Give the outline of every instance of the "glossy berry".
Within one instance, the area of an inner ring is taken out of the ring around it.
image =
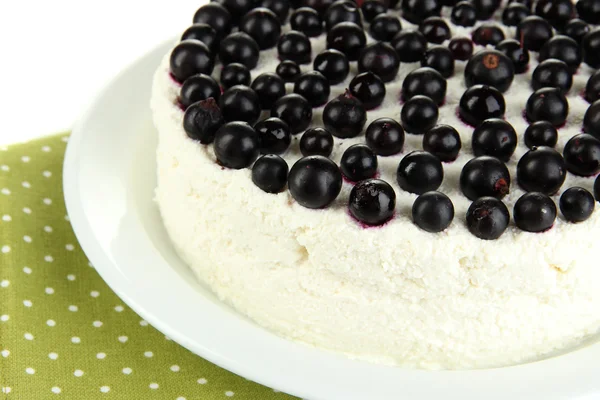
[[[559,205],[561,212],[567,221],[575,223],[587,220],[593,212],[595,207],[595,200],[593,195],[586,189],[579,187],[572,187],[563,192],[560,198]]]
[[[486,49],[478,52],[467,63],[464,74],[465,78],[465,82],[468,87],[478,84],[482,84],[492,86],[502,92],[507,91],[513,81],[515,72],[513,63],[505,54],[497,50],[490,50]]]
[[[259,139],[259,144],[261,153],[266,154],[282,154],[287,150],[291,142],[291,134],[289,126],[285,122],[278,118],[271,117],[258,122],[254,127]]]
[[[600,172],[600,141],[594,137],[588,134],[578,134],[570,139],[565,146],[563,154],[569,172],[581,176],[591,176]]]
[[[368,146],[361,144],[356,144],[349,147],[343,154],[340,163],[340,167],[343,174],[347,179],[353,182],[357,182],[374,177],[377,172],[378,162],[377,157],[373,151]]]
[[[547,121],[537,121],[529,125],[526,129],[524,135],[524,142],[527,147],[531,149],[538,146],[554,147],[558,140],[558,133],[556,128],[552,124]]]
[[[352,79],[349,85],[349,92],[362,103],[365,110],[370,110],[379,106],[383,102],[386,92],[386,88],[381,78],[371,72],[366,72],[359,74]]]
[[[466,218],[466,224],[470,232],[475,236],[481,239],[488,240],[494,240],[499,238],[505,231],[510,221],[510,217],[509,210],[503,202],[493,197],[482,197],[477,199],[472,203],[467,211]]]
[[[227,36],[220,44],[219,57],[222,64],[225,65],[232,63],[240,63],[244,65],[249,69],[253,69],[258,63],[260,50],[256,42],[248,35],[242,32],[236,32]]]
[[[260,116],[261,110],[259,98],[256,92],[247,86],[237,85],[228,89],[222,94],[219,102],[219,106],[224,117],[227,122],[234,121],[243,121],[253,125]]]
[[[418,24],[429,17],[440,15],[441,5],[440,1],[436,0],[403,0],[401,4],[402,17],[413,24]]]
[[[313,69],[319,72],[328,79],[330,84],[337,84],[343,82],[346,78],[348,76],[350,67],[347,57],[340,51],[332,49],[328,49],[323,51],[315,57],[313,64]]]
[[[329,98],[330,92],[330,85],[326,77],[317,71],[310,71],[301,74],[296,80],[294,86],[294,92],[301,95],[308,100],[312,107],[317,107],[325,104]]]
[[[359,72],[372,72],[381,78],[385,82],[392,81],[396,76],[399,70],[400,62],[398,55],[392,46],[386,43],[380,42],[376,42],[365,47],[360,53],[358,61],[358,66]]]
[[[596,70],[589,78],[586,84],[585,91],[585,97],[588,102],[592,103],[599,99],[600,99],[600,70]]]
[[[506,38],[505,37],[504,33],[496,24],[492,23],[483,23],[472,32],[472,36],[473,42],[482,46],[495,45],[499,43]]]
[[[427,41],[423,34],[418,31],[412,30],[405,30],[399,32],[393,39],[391,43],[398,55],[401,62],[416,62],[421,60],[427,48]]]
[[[293,198],[301,205],[308,208],[317,209],[326,207],[334,201],[341,191],[342,183],[342,176],[340,170],[336,164],[328,158],[316,155],[302,158],[293,165],[288,176],[288,184],[289,190]]]
[[[413,222],[420,228],[428,232],[435,233],[445,230],[451,223],[454,217],[454,207],[451,200],[445,194],[434,191],[430,191],[419,196],[413,204],[412,211]]]
[[[238,85],[242,85],[249,86],[251,81],[251,77],[250,72],[247,67],[242,64],[238,63],[232,63],[224,66],[221,72],[220,78],[220,82],[224,89],[227,89],[233,86]]]
[[[521,46],[521,45],[517,40],[511,39],[506,39],[498,44],[495,49],[503,53],[512,61],[514,68],[516,74],[520,74],[526,72],[528,69],[528,65],[530,60],[529,51]]]
[[[503,95],[494,87],[483,85],[474,85],[466,90],[461,97],[459,104],[459,116],[463,121],[472,126],[476,126],[485,120],[491,118],[503,118],[506,106]]]
[[[477,19],[476,16],[476,11],[474,5],[469,1],[459,1],[452,9],[450,18],[452,23],[459,26],[470,27],[475,25]]]
[[[373,150],[375,154],[383,156],[389,156],[397,154],[401,152],[404,144],[405,138],[404,130],[398,122],[390,118],[385,117],[377,119],[370,123],[366,130],[365,137],[367,145]]]
[[[293,82],[301,74],[301,70],[297,63],[293,61],[289,60],[285,60],[280,62],[276,68],[276,74],[280,76],[285,82]]]
[[[369,29],[370,34],[375,40],[389,42],[400,32],[402,28],[400,20],[395,16],[387,14],[380,14],[372,20]]]
[[[545,87],[553,87],[558,89],[565,93],[569,91],[573,82],[573,78],[568,66],[562,61],[555,59],[548,59],[541,62],[535,69],[532,75],[531,84],[532,88],[535,90]]]
[[[268,9],[263,7],[258,7],[247,13],[242,19],[239,26],[240,31],[246,33],[255,40],[261,50],[268,49],[274,47],[277,43],[281,33],[281,22],[275,13]]]
[[[544,45],[540,51],[539,60],[542,61],[549,59],[557,59],[565,62],[568,66],[571,73],[575,73],[582,61],[582,53],[579,44],[573,39],[567,36],[561,35],[556,35],[547,42]]]
[[[532,10],[533,6],[534,0],[508,0],[508,5],[515,3],[519,4],[524,5],[527,9]]]
[[[474,129],[472,137],[472,145],[474,156],[481,156],[486,155],[498,158],[502,161],[507,162],[515,151],[517,143],[517,135],[511,124],[502,119],[495,118],[485,120]]]
[[[428,48],[424,55],[424,57],[421,61],[421,66],[426,67],[430,67],[436,70],[445,78],[449,78],[454,72],[454,58],[450,49],[444,46],[439,45]]]
[[[214,63],[213,57],[208,47],[202,42],[195,40],[186,40],[179,43],[173,50],[170,57],[170,69],[171,73],[179,82],[183,82],[193,75],[200,74],[210,75],[213,71]]]
[[[474,47],[473,43],[470,39],[466,38],[462,38],[454,38],[449,41],[448,47],[451,52],[454,59],[464,61],[468,60],[472,56]]]
[[[192,76],[185,80],[181,88],[179,99],[181,104],[185,109],[193,103],[213,97],[212,98],[218,101],[221,94],[220,88],[217,82],[210,76],[202,74],[198,74]]]
[[[596,177],[593,188],[595,199],[596,197],[596,201],[600,201],[600,177]]]
[[[290,23],[293,30],[301,32],[310,37],[318,37],[323,31],[323,23],[318,13],[314,9],[306,7],[301,7],[293,12],[290,18]]]
[[[517,27],[516,34],[516,38],[521,42],[523,47],[531,51],[539,51],[542,47],[553,35],[552,27],[549,22],[538,16],[528,16],[521,21]]]
[[[417,95],[406,101],[401,110],[401,117],[402,125],[407,133],[422,134],[434,127],[437,122],[439,115],[439,111],[437,105],[428,97],[420,95]]]
[[[364,18],[367,22],[371,22],[375,17],[381,14],[386,14],[388,7],[380,0],[367,0],[362,2],[361,10]]]
[[[446,40],[450,39],[451,35],[450,29],[444,19],[440,17],[429,17],[422,22],[419,26],[419,30],[429,43],[441,44]]]
[[[417,95],[422,95],[431,98],[438,106],[443,104],[446,94],[447,82],[440,73],[432,68],[426,67],[420,67],[407,74],[402,84],[402,97],[405,101]]]
[[[600,4],[595,0],[579,0],[576,4],[576,8],[578,16],[586,22],[594,25],[600,24]]]
[[[285,95],[286,91],[284,80],[276,74],[272,73],[263,73],[256,77],[252,83],[251,88],[255,91],[258,96],[261,108],[262,109],[270,109],[278,99]]]
[[[424,150],[434,155],[443,162],[450,162],[456,159],[461,148],[461,141],[460,136],[456,130],[452,126],[446,125],[437,125],[425,133],[422,144]]]
[[[280,156],[273,154],[268,154],[259,158],[253,165],[251,175],[253,183],[262,190],[268,193],[279,193],[284,189],[287,182],[288,169],[288,165]]]
[[[563,184],[566,178],[566,166],[563,157],[556,151],[549,147],[537,147],[525,153],[519,161],[517,167],[517,180],[521,188],[529,192],[540,192],[549,195],[555,194]]]
[[[341,138],[348,138],[357,136],[362,130],[366,122],[366,112],[364,107],[361,102],[348,91],[346,93],[338,96],[329,102],[325,107],[323,114],[323,121],[326,129],[330,131],[335,136]]]
[[[501,0],[471,0],[476,10],[478,20],[486,20],[491,18],[496,10],[498,9],[501,3]]]
[[[213,141],[216,132],[225,122],[220,110],[216,102],[212,97],[207,99],[194,103],[188,107],[184,115],[183,122],[183,126],[186,133],[189,138],[196,140],[203,144],[208,144]]]
[[[573,38],[578,44],[581,44],[584,36],[591,30],[590,26],[584,21],[580,19],[576,18],[570,20],[565,26],[563,32],[566,36]]]
[[[565,96],[562,91],[556,88],[541,88],[543,89],[536,90],[529,98],[526,104],[526,117],[529,122],[533,122],[543,120],[550,122],[556,127],[562,126],[566,121],[569,110],[569,106]]]
[[[574,10],[572,0],[537,0],[534,10],[536,14],[550,22],[555,29],[562,29],[573,16]]]
[[[291,60],[301,64],[309,63],[311,60],[311,53],[312,51],[310,39],[303,33],[298,31],[291,31],[281,35],[277,43],[277,47],[279,59],[284,60]]]
[[[502,14],[502,21],[504,25],[509,26],[516,26],[524,19],[532,13],[527,7],[522,4],[516,3],[510,3],[504,10]]]
[[[393,189],[387,182],[377,179],[367,179],[356,184],[351,191],[348,205],[350,213],[357,220],[367,225],[377,226],[383,224],[392,218],[394,214],[396,195]]]
[[[581,45],[583,57],[583,61],[591,67],[596,69],[600,68],[600,29],[596,29],[591,31],[583,37],[582,43]]]
[[[281,22],[285,22],[288,16],[290,8],[290,0],[260,0],[257,4],[258,7],[263,7],[269,9],[275,13]]]
[[[479,198],[488,196],[501,199],[509,193],[511,178],[508,170],[505,164],[496,158],[489,156],[481,156],[472,159],[465,164],[460,175],[460,187],[463,194],[471,200],[475,200]]]
[[[600,139],[600,101],[596,101],[589,106],[584,115],[583,124],[583,131],[599,139]]]
[[[183,34],[181,38],[182,41],[187,40],[198,40],[204,43],[209,49],[211,53],[215,54],[218,49],[219,45],[219,37],[215,29],[209,25],[204,23],[197,23],[199,24],[194,24],[186,30]]]
[[[555,204],[550,197],[541,193],[531,192],[525,194],[517,200],[514,207],[513,214],[517,227],[524,231],[533,232],[542,232],[550,229],[553,225],[557,215],[557,210]]]
[[[329,30],[326,40],[327,48],[339,50],[347,56],[348,60],[353,61],[357,60],[360,54],[360,51],[366,46],[366,37],[363,29],[359,26],[351,22],[341,22]]]
[[[299,5],[311,8],[315,10],[322,16],[324,15],[329,6],[333,4],[335,0],[293,0],[290,2],[301,2],[297,5]]]
[[[225,167],[233,169],[242,169],[250,166],[259,155],[259,142],[257,133],[251,126],[244,122],[235,121],[227,123],[221,126],[215,134],[214,145],[214,149],[215,155],[219,164]]]
[[[434,155],[425,151],[413,151],[405,156],[400,162],[397,171],[397,181],[400,187],[404,190],[411,193],[422,194],[429,191],[436,190],[441,185],[444,175],[443,167],[441,161]]]
[[[306,130],[303,134],[299,144],[300,150],[303,156],[316,155],[320,155],[328,158],[332,152],[334,143],[334,139],[330,132],[323,128],[316,127]]]
[[[357,24],[358,26],[362,26],[362,20],[360,11],[354,1],[343,0],[339,0],[334,2],[331,6],[329,6],[323,18],[326,26],[326,29],[329,30],[334,26],[342,22],[351,22]]]
[[[201,6],[196,12],[194,16],[193,21],[195,24],[202,23],[209,25],[216,31],[219,37],[224,37],[230,33],[232,28],[232,16],[228,10],[220,4],[212,2]]]
[[[216,0],[217,4],[218,3],[227,9],[231,15],[233,25],[237,25],[242,17],[253,8],[254,4],[254,0]]]
[[[307,100],[299,94],[289,94],[282,97],[276,101],[271,109],[271,117],[275,117],[280,119],[287,123],[292,134],[297,134],[307,129],[311,123],[312,119],[312,108]]]

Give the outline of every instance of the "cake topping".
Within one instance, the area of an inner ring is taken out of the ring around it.
[[[228,122],[220,127],[215,135],[214,144],[214,149],[217,160],[224,167],[235,169],[240,169],[249,167],[259,155],[259,141],[257,133],[251,126],[244,122]]]
[[[220,78],[220,82],[223,88],[226,89],[236,85],[240,85],[249,86],[251,81],[251,77],[250,72],[246,66],[242,64],[238,63],[232,63],[227,65],[222,68]]]
[[[451,35],[450,29],[444,19],[440,17],[427,17],[419,26],[419,30],[429,43],[441,44],[446,40],[450,39]]]
[[[528,50],[525,48],[523,48],[520,42],[514,39],[506,39],[498,44],[495,49],[503,53],[512,61],[514,68],[516,74],[521,74],[527,71],[530,58]]]
[[[509,26],[516,26],[525,18],[531,14],[530,9],[522,4],[516,3],[510,3],[504,10],[502,14],[502,21],[504,25]]]
[[[221,94],[221,90],[218,83],[210,76],[203,74],[198,74],[192,76],[185,80],[181,88],[179,99],[181,105],[185,108],[196,102],[207,99],[212,97],[214,100],[218,101]]]
[[[534,51],[539,51],[542,47],[553,35],[552,27],[549,22],[538,16],[528,16],[521,21],[517,27],[516,34],[516,38],[519,38],[523,46],[529,50]]]
[[[371,22],[375,17],[381,14],[385,14],[387,11],[387,6],[382,1],[378,0],[365,0],[362,4],[361,9],[363,16],[367,22]]]
[[[303,96],[310,103],[312,107],[318,107],[325,104],[328,100],[330,93],[330,85],[326,77],[317,71],[309,71],[301,74],[296,80],[294,86],[294,92]]]
[[[554,147],[558,140],[558,133],[556,128],[552,124],[547,121],[538,121],[529,125],[526,129],[524,135],[524,142],[527,147],[532,148],[538,146]]]
[[[438,71],[444,78],[448,78],[454,74],[454,58],[451,50],[447,47],[439,45],[437,46],[433,46],[427,49],[421,62],[421,66],[426,67],[430,67]],[[472,44],[471,46],[471,52],[472,50]]]
[[[440,16],[441,6],[442,6],[439,0],[403,0],[401,3],[402,17],[413,24],[418,24],[427,18],[433,16]]]
[[[600,138],[600,101],[596,101],[590,105],[586,111],[583,121],[583,131],[596,137],[596,138]]]
[[[204,144],[208,144],[212,142],[216,132],[225,122],[221,112],[216,102],[212,97],[207,99],[191,104],[187,109],[184,115],[183,122],[183,126],[186,133],[191,139],[197,140]]]
[[[569,91],[573,82],[573,77],[566,63],[560,60],[551,58],[543,61],[533,71],[531,83],[533,89],[536,90],[546,87],[551,87],[560,89],[564,93]]]
[[[328,79],[330,84],[337,84],[342,82],[345,80],[349,73],[350,68],[348,59],[342,52],[333,49],[329,49],[323,51],[315,57],[313,64],[313,69],[319,72]]]
[[[456,159],[461,148],[461,140],[459,134],[452,126],[446,125],[437,125],[425,133],[423,137],[423,149],[439,158],[443,162],[450,162]]]
[[[219,45],[219,38],[216,30],[209,25],[204,23],[197,23],[188,28],[182,35],[181,40],[187,40],[191,39],[198,40],[204,43],[214,55],[218,49]]]
[[[503,95],[496,89],[490,86],[482,85],[476,85],[467,89],[463,94],[459,103],[459,115],[463,121],[473,126],[477,126],[486,119],[495,118],[503,118],[505,111],[505,101]]]
[[[574,11],[574,7],[571,0],[538,0],[535,6],[535,14],[549,21],[555,29],[559,30],[563,29],[567,22],[572,18]]]
[[[246,66],[247,68],[252,69],[257,66],[260,50],[256,41],[246,34],[242,32],[235,32],[224,38],[220,45],[219,54],[220,61],[225,65],[232,63],[240,63]]]
[[[227,9],[231,15],[231,17],[233,24],[237,25],[243,16],[255,6],[255,0],[216,0],[217,4],[218,3]]]
[[[402,127],[396,120],[389,118],[379,118],[370,123],[366,130],[365,137],[367,145],[377,154],[383,156],[388,156],[400,153],[403,147],[405,139],[404,129]]]
[[[600,172],[600,141],[594,137],[588,134],[580,134],[573,137],[566,143],[563,154],[568,170],[575,175],[586,176],[591,176]]]
[[[342,184],[342,175],[337,165],[332,161],[325,157],[316,155],[302,158],[293,165],[288,176],[288,183],[290,192],[293,198],[301,205],[308,208],[322,208],[327,206],[336,199],[341,190]]]
[[[405,131],[409,133],[418,134],[423,134],[435,126],[439,116],[439,111],[437,105],[429,97],[418,95],[410,98],[403,106],[401,112],[401,121]]]
[[[366,37],[362,28],[356,24],[351,22],[341,22],[330,29],[326,37],[327,48],[339,50],[347,56],[348,60],[353,61],[357,60],[361,51],[366,46]]]
[[[405,156],[400,162],[397,171],[397,180],[400,187],[404,190],[412,193],[421,194],[430,191],[437,190],[443,181],[444,173],[442,164],[438,158],[432,154],[425,151],[413,151]]]
[[[212,73],[214,66],[214,59],[209,49],[204,43],[197,40],[184,40],[177,45],[172,51],[170,59],[170,69],[172,74],[179,82],[183,82],[188,78],[199,73],[209,75]]]
[[[407,63],[420,61],[422,59],[423,55],[427,48],[427,41],[423,35],[419,31],[413,30],[402,30],[393,39],[391,43],[398,55],[401,62],[407,62]]]
[[[255,78],[251,85],[252,90],[254,90],[258,96],[260,105],[262,109],[270,109],[276,101],[285,95],[286,91],[284,80],[276,74],[272,73],[262,73]]]
[[[290,19],[291,28],[296,31],[302,32],[309,37],[315,37],[320,35],[323,31],[322,22],[320,17],[316,10],[308,7],[302,7],[294,11],[291,16]]]
[[[400,20],[396,17],[392,15],[384,14],[380,14],[375,17],[370,23],[369,32],[372,37],[377,40],[382,41],[389,42],[400,32],[402,28]]]
[[[272,154],[268,154],[259,158],[253,165],[251,174],[253,183],[262,190],[268,193],[279,193],[284,189],[287,182],[288,170],[288,165],[280,156]]]
[[[593,188],[594,192],[594,195],[596,199],[596,201],[600,201],[600,176],[599,176],[597,177],[596,177]]]
[[[288,148],[291,142],[291,135],[289,126],[285,122],[278,118],[271,117],[258,122],[254,127],[259,139],[260,151],[265,154],[271,153],[278,154],[284,153]]]
[[[600,99],[600,70],[596,70],[589,78],[586,85],[585,92],[585,97],[588,102],[592,103],[599,99]]]
[[[450,51],[451,51],[454,59],[463,61],[468,60],[472,56],[473,52],[473,45],[472,41],[467,38],[454,38],[449,41],[448,47]]]
[[[481,239],[488,240],[494,240],[499,238],[505,231],[510,221],[510,217],[509,210],[503,202],[493,197],[482,197],[475,200],[470,206],[466,215],[466,223],[469,230],[473,235]]]
[[[559,191],[566,178],[566,166],[563,157],[556,151],[549,147],[534,147],[521,158],[517,166],[517,180],[521,188],[530,192],[540,192],[548,195],[552,195]]]
[[[281,60],[291,60],[301,64],[311,63],[311,43],[307,36],[303,33],[298,31],[291,31],[280,36],[277,45],[278,55]]]
[[[413,204],[412,211],[412,217],[415,224],[423,230],[434,233],[443,231],[450,225],[454,217],[454,207],[452,202],[445,194],[435,191],[431,191],[422,194],[417,198]]]
[[[393,217],[395,206],[396,195],[393,189],[387,182],[377,179],[367,179],[356,184],[350,193],[348,205],[351,215],[359,221],[368,225],[382,225]]]
[[[360,101],[366,110],[370,110],[379,106],[384,100],[386,92],[386,87],[380,77],[371,72],[365,72],[355,76],[351,81],[349,85],[349,92]]]
[[[584,21],[580,19],[576,18],[570,20],[565,26],[564,30],[564,34],[572,38],[579,44],[581,44],[584,36],[591,30],[590,26]]]
[[[546,60],[552,58],[560,60],[567,64],[571,73],[575,73],[582,61],[582,53],[579,44],[573,39],[567,36],[561,35],[557,35],[544,44],[540,51],[539,57],[540,61]]]
[[[203,23],[213,27],[221,39],[230,33],[232,28],[232,17],[229,11],[225,7],[220,4],[215,2],[211,2],[199,8],[195,14],[193,19],[194,23]]]
[[[509,172],[505,164],[496,158],[489,156],[481,156],[472,159],[465,164],[460,175],[460,185],[462,193],[471,200],[475,200],[481,197],[494,197],[500,200],[509,193],[510,184],[511,180]]]
[[[486,155],[495,157],[502,161],[507,162],[515,151],[517,144],[517,135],[511,124],[502,119],[495,118],[485,120],[474,129],[472,137],[472,148],[475,156],[481,156]]]
[[[271,109],[271,117],[279,118],[288,124],[292,134],[300,133],[308,128],[312,119],[312,108],[308,102],[303,96],[296,94],[288,94],[276,101]]]
[[[355,1],[345,0],[338,0],[328,7],[323,19],[327,30],[329,30],[338,23],[345,22],[351,22],[357,24],[358,26],[362,26],[361,12],[357,7]]]
[[[591,24],[600,24],[600,4],[595,0],[579,0],[576,4],[576,9],[578,14],[580,18],[587,22]]]
[[[323,128],[319,127],[315,127],[307,130],[302,135],[299,146],[301,152],[303,156],[316,155],[320,155],[325,157],[329,157],[333,149],[334,139],[330,132]]]
[[[517,200],[514,207],[513,214],[516,225],[523,231],[534,232],[542,232],[550,229],[553,225],[557,215],[557,209],[555,204],[550,197],[544,194],[535,192],[531,192],[525,194]]]
[[[459,1],[453,8],[451,12],[451,20],[453,24],[460,26],[469,27],[475,25],[477,18],[477,13],[475,8],[470,1]]]
[[[388,82],[394,79],[398,72],[400,64],[399,56],[391,45],[381,42],[377,42],[366,46],[361,52],[358,61],[358,66],[359,72],[371,72],[379,76],[384,82]]]
[[[496,10],[498,9],[501,3],[501,0],[471,0],[477,12],[477,20],[486,20],[491,18]]]
[[[373,151],[368,146],[361,144],[357,144],[349,147],[343,154],[340,163],[340,168],[344,176],[351,182],[358,182],[375,176],[377,172],[378,162],[377,157]]]
[[[335,136],[341,138],[348,138],[357,136],[362,130],[366,122],[366,112],[364,107],[361,102],[348,91],[346,93],[339,96],[330,101],[325,107],[323,111],[323,120],[325,127]]]
[[[299,76],[301,72],[300,68],[296,62],[289,60],[283,60],[276,68],[276,74],[280,76],[285,82],[293,82]]]
[[[567,221],[576,223],[585,221],[590,217],[595,207],[595,200],[593,195],[586,189],[579,187],[572,187],[563,192],[560,198],[559,205],[561,212]]]
[[[446,93],[447,83],[446,81],[440,73],[432,68],[426,67],[422,67],[414,70],[407,74],[402,84],[402,97],[405,101],[417,95],[421,95],[426,96],[433,100],[438,105],[443,104]]]
[[[596,29],[588,33],[583,37],[582,44],[583,61],[591,67],[596,69],[600,67],[600,29]]]
[[[468,87],[478,84],[488,85],[497,88],[500,92],[504,92],[511,86],[514,76],[514,66],[510,59],[502,52],[495,50],[482,50],[475,54],[467,63],[464,74],[465,78],[465,82]]]
[[[272,11],[276,14],[280,21],[284,22],[287,18],[289,13],[290,7],[290,0],[259,0],[256,4],[260,7],[266,8]]]
[[[561,127],[566,121],[569,110],[569,106],[566,98],[562,91],[556,88],[550,88],[546,87],[538,90],[531,94],[526,104],[526,117],[529,122],[533,122],[543,120],[550,122],[556,127]]]
[[[247,86],[237,85],[228,89],[222,94],[219,102],[219,106],[225,120],[229,122],[234,121],[243,121],[253,125],[258,119],[260,115],[261,109],[259,102],[259,98],[256,92]]]
[[[504,33],[496,24],[492,23],[483,23],[477,28],[472,32],[472,38],[474,43],[484,46],[491,45],[495,45],[505,39]]]
[[[277,44],[281,34],[281,22],[275,13],[268,9],[263,7],[257,7],[246,13],[240,22],[239,27],[240,31],[246,33],[255,40],[261,50],[272,48]]]

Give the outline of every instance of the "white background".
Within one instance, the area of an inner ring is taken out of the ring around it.
[[[19,142],[70,128],[82,109],[105,83],[128,64],[164,40],[183,32],[191,23],[195,10],[208,0],[141,1],[137,0],[0,0],[0,144]]]

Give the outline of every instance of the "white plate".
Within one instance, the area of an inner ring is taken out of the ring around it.
[[[452,372],[414,371],[368,364],[288,341],[265,331],[220,302],[196,280],[172,249],[154,202],[156,133],[152,125],[149,102],[153,72],[173,41],[169,41],[137,61],[109,83],[93,101],[74,130],[67,149],[64,172],[64,188],[67,207],[76,234],[85,252],[106,282],[127,304],[159,330],[190,350],[214,363],[249,379],[291,394],[312,399],[487,399],[551,399],[600,398],[600,344],[595,343],[564,355],[533,363],[500,369]]]

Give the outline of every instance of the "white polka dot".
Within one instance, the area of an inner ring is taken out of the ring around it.
[[[159,388],[159,385],[158,384],[153,382],[154,383],[150,383],[149,388],[155,390]]]
[[[148,326],[148,322],[144,320],[142,320],[139,322],[140,326]]]
[[[42,149],[43,152],[50,152],[51,150],[52,149],[48,146],[43,146]]]
[[[22,156],[21,158],[22,162],[26,162],[26,163],[30,161],[31,158],[28,156]]]
[[[71,340],[71,342],[75,344],[79,344],[81,341],[82,340],[78,337],[72,337]]]
[[[98,328],[102,326],[104,324],[100,321],[94,321],[93,324],[94,327]]]
[[[30,375],[31,375],[35,374],[35,370],[33,368],[29,367],[25,369],[25,372]]]
[[[27,340],[34,340],[34,336],[30,333],[29,334],[28,332],[24,334],[24,338]]]
[[[31,188],[31,184],[27,181],[23,181],[22,184],[23,187],[26,188]]]
[[[2,194],[6,195],[10,195],[11,193],[11,191],[7,188],[2,188],[0,191]]]
[[[0,316],[0,321],[5,322],[9,320],[10,319],[9,315],[4,314]]]
[[[130,368],[124,368],[122,371],[122,373],[128,375],[132,373],[132,369]]]
[[[2,387],[2,393],[7,394],[11,392],[11,388],[9,387]]]
[[[54,320],[50,319],[46,321],[46,322],[48,326],[52,327],[56,326],[56,322]]]
[[[182,396],[180,396],[175,399],[177,400],[186,400],[186,398]]]
[[[153,352],[150,351],[146,351],[144,354],[145,357],[149,358],[153,357]]]
[[[117,312],[121,312],[124,311],[124,307],[120,305],[116,306],[115,306],[114,310]]]
[[[76,377],[80,377],[84,375],[84,372],[81,370],[78,369],[74,371],[73,375]]]
[[[170,341],[172,340],[170,337],[166,336],[165,335],[165,340]]]
[[[30,243],[32,242],[32,238],[30,236],[26,235],[23,238],[23,239],[26,243]]]
[[[100,386],[100,390],[102,393],[106,393],[110,391],[110,387],[106,386],[102,386],[101,388]]]
[[[76,279],[75,275],[71,274],[69,274],[68,276],[67,274],[67,279],[70,281],[74,281]]]
[[[29,267],[25,266],[23,269],[23,272],[27,274],[31,274],[32,273],[32,269]]]
[[[51,177],[52,175],[53,174],[49,171],[46,170],[42,172],[42,175],[47,178]]]
[[[78,307],[75,305],[70,305],[68,308],[68,310],[72,312],[76,312],[78,311]]]
[[[60,388],[55,386],[56,387],[52,387],[51,390],[53,393],[57,394],[61,393],[61,389]]]
[[[74,245],[70,244],[66,244],[65,248],[66,248],[67,251],[73,251],[74,249]]]
[[[9,215],[6,214],[2,216],[2,220],[6,222],[10,222],[12,219],[13,218]]]
[[[121,343],[124,343],[128,341],[128,337],[126,336],[119,336],[118,339]]]
[[[31,214],[32,212],[32,210],[28,207],[24,207],[23,210],[23,212],[27,214]]]
[[[10,170],[10,167],[7,165],[2,165],[1,167],[0,165],[0,169],[3,171],[7,171],[6,172]]]
[[[66,143],[67,141],[68,143],[69,137],[67,136],[65,136],[61,138],[62,141]]]
[[[96,357],[99,359],[103,359],[106,358],[106,354],[102,352],[98,353],[97,353]]]
[[[100,293],[97,291],[91,291],[90,294],[90,296],[95,298],[99,297]]]
[[[23,303],[25,307],[32,307],[32,305],[33,305],[31,300],[24,300]]]
[[[70,221],[70,217],[67,215],[66,214],[64,218],[66,221]]]
[[[0,286],[4,288],[8,287],[10,283],[8,280],[3,280],[0,282]]]
[[[58,358],[58,354],[54,352],[50,352],[52,353],[49,353],[48,357],[52,360],[56,360]]]
[[[197,380],[197,383],[201,384],[205,384],[207,383],[207,379],[203,378],[201,378]]]
[[[44,260],[47,262],[53,262],[54,260],[52,256],[48,255],[44,257]]]
[[[49,233],[53,232],[53,228],[49,226],[44,226],[44,228],[43,228],[45,232]]]
[[[46,287],[48,288],[45,288],[45,293],[48,294],[54,294],[54,289],[50,287]]]
[[[227,397],[231,397],[234,396],[234,392],[232,391],[226,391],[225,394]]]
[[[180,371],[180,367],[177,365],[172,365],[170,368],[171,371],[176,372]]]
[[[6,253],[10,252],[11,248],[9,247],[11,246],[5,245],[3,247],[2,245],[1,251],[2,253]]]
[[[10,351],[8,350],[2,350],[0,353],[4,358],[6,358],[10,355]]]
[[[44,204],[48,205],[52,204],[52,200],[48,198],[44,198],[43,201]]]

